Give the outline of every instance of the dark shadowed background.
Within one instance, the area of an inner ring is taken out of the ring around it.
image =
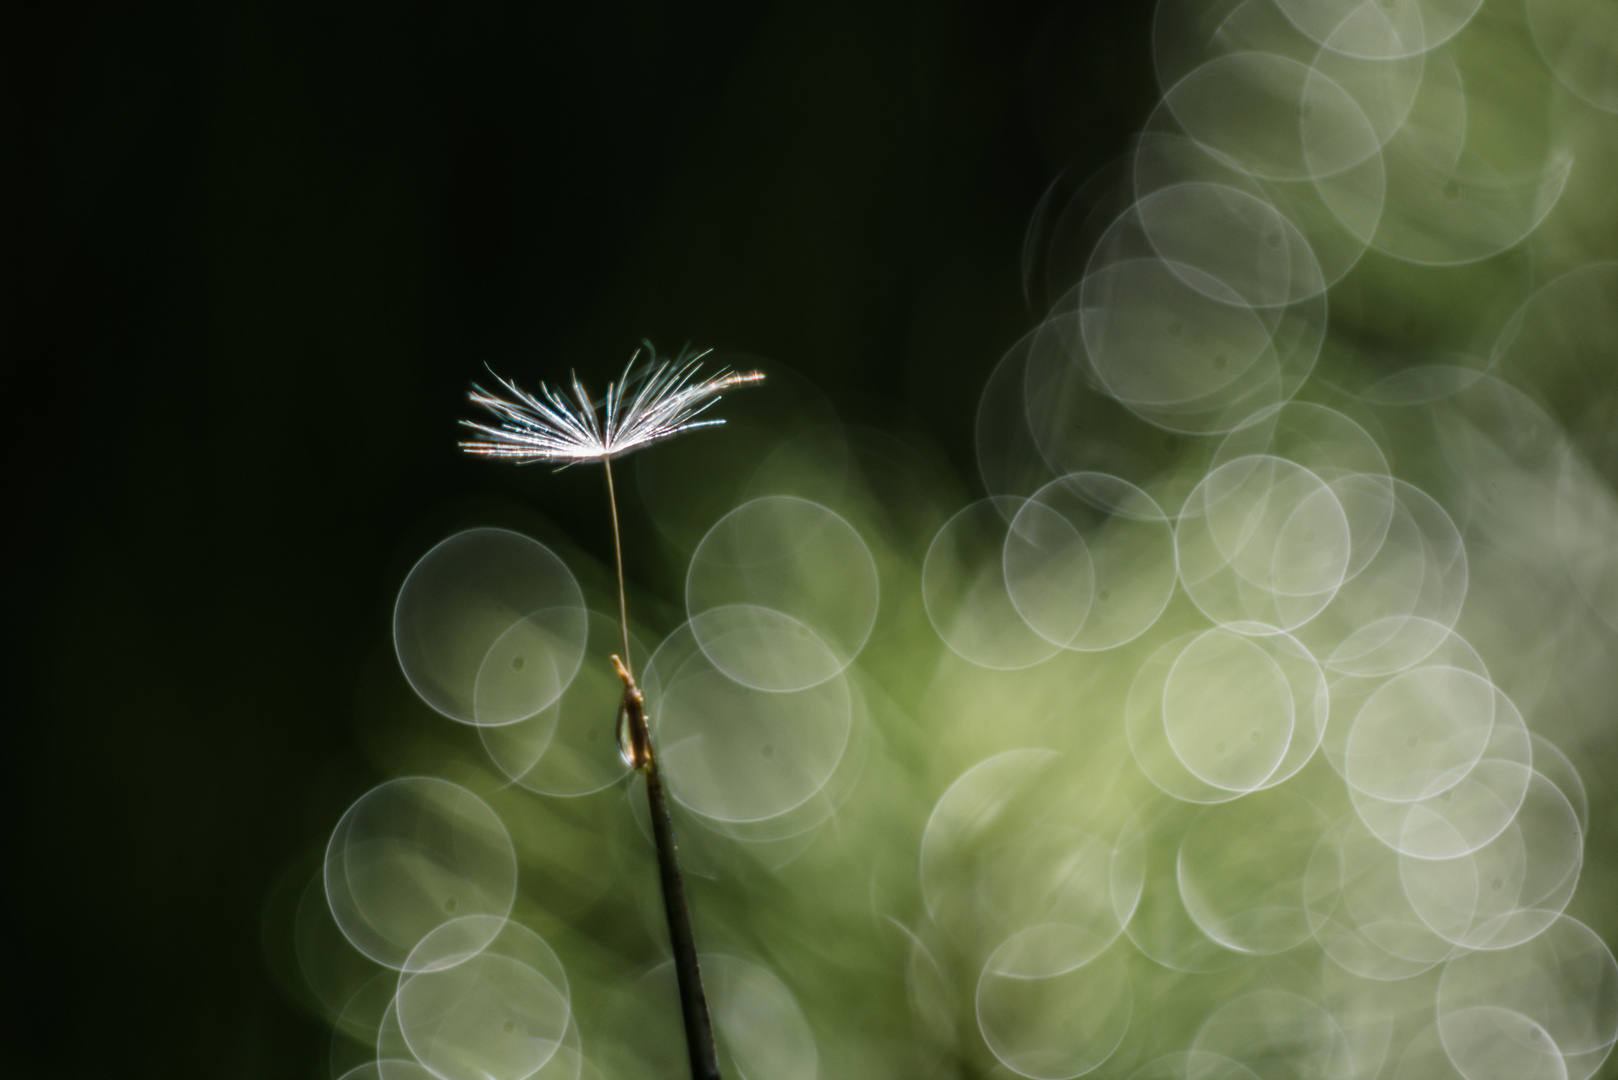
[[[1060,176],[1080,180],[1121,150],[1153,103],[1146,4],[804,2],[586,6],[291,4],[51,6],[6,18],[4,310],[11,429],[9,590],[22,692],[8,723],[20,827],[10,891],[20,907],[5,968],[22,1007],[0,1069],[9,1076],[317,1076],[326,1030],[279,989],[260,941],[264,904],[374,776],[356,735],[356,698],[366,677],[390,677],[390,604],[411,559],[453,525],[534,505],[560,534],[596,551],[607,534],[597,477],[489,468],[454,449],[467,386],[486,363],[528,385],[576,369],[603,385],[642,338],[753,353],[805,373],[845,417],[930,443],[969,478],[973,408],[987,372],[1035,316],[1023,288],[1022,236],[1043,192]],[[645,589],[665,589],[657,568],[631,563]]]

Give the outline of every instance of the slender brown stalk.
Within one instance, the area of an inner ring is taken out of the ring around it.
[[[711,1023],[702,986],[699,963],[668,802],[651,742],[644,709],[644,696],[635,681],[629,663],[629,642],[626,595],[618,517],[609,460],[603,457],[611,505],[624,651],[623,660],[611,658],[625,686],[618,717],[618,742],[629,764],[644,775],[659,867],[661,889],[679,989],[692,1080],[721,1080]]]
[[[623,651],[623,663],[631,684],[633,684],[633,672],[627,616],[627,608],[620,528],[609,456],[603,456],[602,461],[604,467],[609,495],[609,504],[613,530],[614,550],[617,576]]]

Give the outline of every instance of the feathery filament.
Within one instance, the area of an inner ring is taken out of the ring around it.
[[[689,358],[658,362],[648,342],[647,349],[654,358],[649,370],[638,376],[632,372],[641,353],[637,350],[618,381],[609,385],[605,401],[605,421],[575,374],[571,377],[572,401],[565,393],[542,383],[536,396],[520,389],[510,380],[494,376],[511,397],[496,396],[474,383],[469,399],[498,418],[498,427],[462,419],[479,437],[460,442],[460,447],[469,453],[527,464],[545,461],[561,465],[617,457],[692,429],[723,424],[723,419],[696,419],[728,389],[763,381],[763,372],[734,373],[726,370],[700,381],[696,377],[704,352]]]

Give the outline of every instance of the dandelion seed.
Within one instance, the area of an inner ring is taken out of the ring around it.
[[[520,389],[512,381],[495,376],[511,397],[495,396],[474,383],[468,400],[494,414],[502,422],[496,427],[464,419],[461,423],[479,433],[480,437],[460,442],[460,447],[469,453],[521,464],[556,463],[562,468],[581,462],[601,460],[605,468],[613,528],[623,639],[623,660],[626,682],[633,687],[621,543],[610,460],[687,431],[724,424],[721,418],[698,419],[727,389],[763,382],[763,372],[733,373],[727,370],[698,381],[700,362],[711,350],[659,362],[651,342],[643,342],[651,367],[638,373],[634,370],[642,350],[635,351],[618,382],[610,383],[604,401],[599,405],[591,399],[575,373],[571,376],[572,400],[562,391],[542,383],[536,396]]]

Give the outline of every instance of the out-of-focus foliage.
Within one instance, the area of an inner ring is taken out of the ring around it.
[[[728,426],[647,451],[626,472],[649,527],[626,541],[662,550],[683,575],[684,596],[630,596],[635,646],[670,787],[725,1070],[745,1078],[922,1075],[1163,1078],[1590,1077],[1605,1068],[1618,1032],[1618,793],[1611,788],[1618,681],[1618,208],[1612,197],[1618,38],[1596,2],[1171,2],[1160,4],[1152,47],[1163,97],[1126,161],[1067,205],[1045,207],[1026,265],[1050,310],[997,366],[980,399],[975,491],[893,436],[839,423],[809,389],[766,361],[765,388],[724,403]],[[458,532],[424,554],[399,591],[394,644],[414,698],[375,703],[378,760],[394,777],[352,805],[288,920],[312,999],[333,1021],[333,1077],[674,1077],[686,1068],[642,794],[612,742],[616,603],[602,566],[501,528]]]

